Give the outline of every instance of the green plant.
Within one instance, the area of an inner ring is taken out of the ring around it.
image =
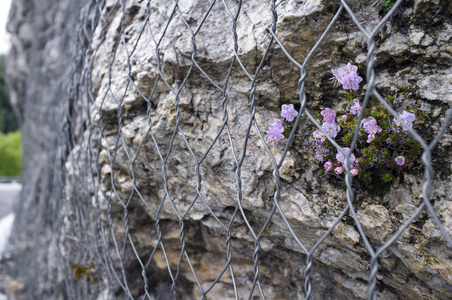
[[[382,0],[381,5],[381,11],[385,13],[389,11],[393,6],[395,4],[395,0]]]
[[[0,176],[21,176],[22,166],[22,144],[21,133],[18,131],[9,133],[7,135],[0,133]]]
[[[98,277],[95,272],[95,262],[93,261],[90,266],[88,266],[81,264],[72,264],[71,267],[73,269],[74,273],[74,278],[80,278],[87,282],[91,284],[96,284],[98,281]]]
[[[314,113],[315,117],[323,121],[322,130],[318,129],[312,132],[314,156],[317,161],[323,164],[325,174],[335,174],[335,177],[341,177],[345,171],[346,156],[350,157],[350,174],[355,177],[358,184],[363,185],[367,190],[382,193],[387,189],[388,183],[401,176],[405,172],[414,170],[422,164],[420,160],[421,147],[409,132],[409,128],[420,126],[424,123],[425,114],[417,110],[405,110],[397,116],[404,121],[403,122],[391,115],[386,109],[375,97],[371,97],[370,101],[365,109],[360,105],[358,89],[362,78],[357,75],[357,67],[350,64],[337,70],[332,70],[334,77],[332,82],[336,86],[342,85],[348,104],[345,110],[333,110],[325,107],[320,114]],[[397,96],[388,97],[388,102],[393,103],[395,98],[400,97],[408,90],[405,86]],[[359,134],[352,154],[350,149],[354,136],[357,127]],[[343,150],[338,149],[327,139],[326,135],[333,139]],[[362,120],[358,123],[359,115],[362,115]]]

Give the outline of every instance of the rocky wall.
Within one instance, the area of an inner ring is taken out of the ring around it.
[[[66,137],[70,145],[65,165],[65,186],[59,250],[65,268],[59,269],[69,298],[135,298],[140,297],[193,299],[197,298],[228,299],[238,298],[301,299],[306,297],[305,278],[311,276],[311,299],[367,299],[371,257],[349,211],[313,254],[312,269],[307,254],[294,237],[310,250],[328,230],[347,205],[344,181],[325,174],[314,159],[310,137],[313,127],[307,118],[302,119],[285,158],[277,172],[269,150],[278,161],[284,154],[284,142],[265,148],[265,130],[279,114],[281,105],[292,103],[299,110],[299,69],[290,61],[269,31],[275,21],[275,33],[289,54],[302,64],[338,10],[339,0],[277,1],[274,15],[269,3],[260,1],[232,2],[180,1],[178,5],[133,0],[125,2],[108,1],[97,7],[100,15],[87,51],[75,97],[69,98],[70,132]],[[434,0],[405,1],[376,36],[375,87],[386,98],[393,95],[399,110],[415,107],[426,113],[428,126],[421,136],[429,142],[437,134],[451,106],[452,7],[448,1]],[[452,249],[425,209],[395,243],[380,255],[376,291],[378,299],[447,299],[452,297]],[[365,94],[368,41],[344,10],[338,20],[306,67],[307,77],[303,85],[309,111],[314,112],[326,107],[343,110],[347,105],[330,83],[331,69],[350,62],[356,65],[365,82],[359,91],[361,99]],[[423,170],[406,172],[383,187],[368,188],[354,180],[354,206],[366,236],[376,250],[386,243],[422,203],[424,176]],[[446,230],[452,232],[451,205],[451,175],[452,134],[450,124],[433,155],[433,165],[436,169],[431,201]],[[385,14],[383,2],[354,1],[349,4],[358,19],[369,32]],[[73,273],[78,268],[84,277]]]

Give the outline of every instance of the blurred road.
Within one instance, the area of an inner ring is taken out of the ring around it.
[[[12,212],[12,208],[13,202],[17,199],[21,189],[22,185],[20,183],[14,182],[10,182],[12,183],[0,183],[0,219],[1,219]]]

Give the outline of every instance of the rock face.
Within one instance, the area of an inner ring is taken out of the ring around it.
[[[27,43],[37,45],[36,35],[19,34],[33,23],[24,16],[22,22],[9,21],[16,40],[9,70],[27,73],[38,68],[49,71],[51,79],[63,78],[66,82],[47,85],[38,73],[12,85],[18,111],[23,111],[23,127],[30,141],[25,174],[29,189],[23,195],[22,220],[36,207],[42,207],[38,218],[48,219],[43,211],[53,204],[50,214],[56,221],[29,229],[16,228],[18,248],[36,230],[43,232],[43,240],[35,241],[44,249],[48,269],[56,272],[38,283],[30,293],[75,298],[127,298],[150,297],[158,299],[232,298],[303,299],[310,293],[312,299],[367,299],[372,278],[372,257],[422,205],[424,173],[408,172],[393,182],[383,194],[353,184],[355,219],[347,209],[346,190],[340,181],[325,176],[314,159],[309,141],[313,125],[303,117],[285,154],[284,143],[267,148],[264,142],[266,129],[279,114],[281,104],[292,103],[299,109],[299,70],[269,33],[272,26],[285,50],[301,65],[341,6],[337,0],[279,1],[272,11],[270,4],[259,1],[232,2],[180,1],[178,6],[137,0],[67,6],[63,0],[56,8],[47,0],[51,12],[61,17],[58,22],[85,26],[71,35],[69,26],[51,34],[43,47],[26,47]],[[394,95],[400,109],[416,107],[429,113],[430,133],[421,135],[429,142],[440,130],[451,104],[452,7],[448,1],[405,1],[375,38],[375,88],[386,97]],[[452,248],[425,209],[391,246],[379,255],[375,294],[381,299],[452,298]],[[310,113],[325,107],[340,109],[346,106],[330,83],[331,69],[352,62],[364,78],[366,68],[367,40],[344,10],[306,66],[307,76],[303,86]],[[431,202],[446,231],[452,233],[451,175],[452,133],[450,122],[433,155],[433,165],[436,169]],[[384,16],[381,4],[355,0],[349,4],[359,22],[370,32]],[[50,93],[20,95],[20,84],[61,88],[58,99]],[[53,171],[44,192],[32,190],[40,186],[38,173]],[[41,144],[36,138],[43,127],[48,135]],[[40,101],[40,119],[36,117],[34,96]],[[69,17],[70,10],[80,12],[80,18]],[[45,269],[38,255],[36,269]],[[360,236],[357,218],[366,237]],[[43,11],[32,7],[34,17]],[[36,31],[46,32],[47,22]],[[17,10],[24,4],[20,1],[12,7]],[[409,85],[409,94],[398,93]],[[27,67],[22,60],[36,62]],[[327,238],[317,243],[334,226]],[[48,60],[36,60],[36,53]],[[62,66],[71,62],[69,72]],[[366,248],[367,239],[374,250]],[[31,152],[33,143],[40,147]],[[360,88],[361,99],[366,89]],[[337,225],[335,221],[344,212]]]

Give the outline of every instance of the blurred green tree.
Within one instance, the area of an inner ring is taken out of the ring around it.
[[[21,176],[22,164],[22,147],[21,134],[18,129],[17,119],[9,101],[8,90],[4,79],[4,56],[0,56],[0,176]]]
[[[9,101],[8,90],[4,78],[4,57],[3,54],[0,58],[0,132],[5,133],[5,134],[11,132],[18,130],[18,125],[16,117],[14,112]]]
[[[21,176],[22,164],[22,147],[21,134],[18,130],[7,134],[0,133],[0,176]]]

